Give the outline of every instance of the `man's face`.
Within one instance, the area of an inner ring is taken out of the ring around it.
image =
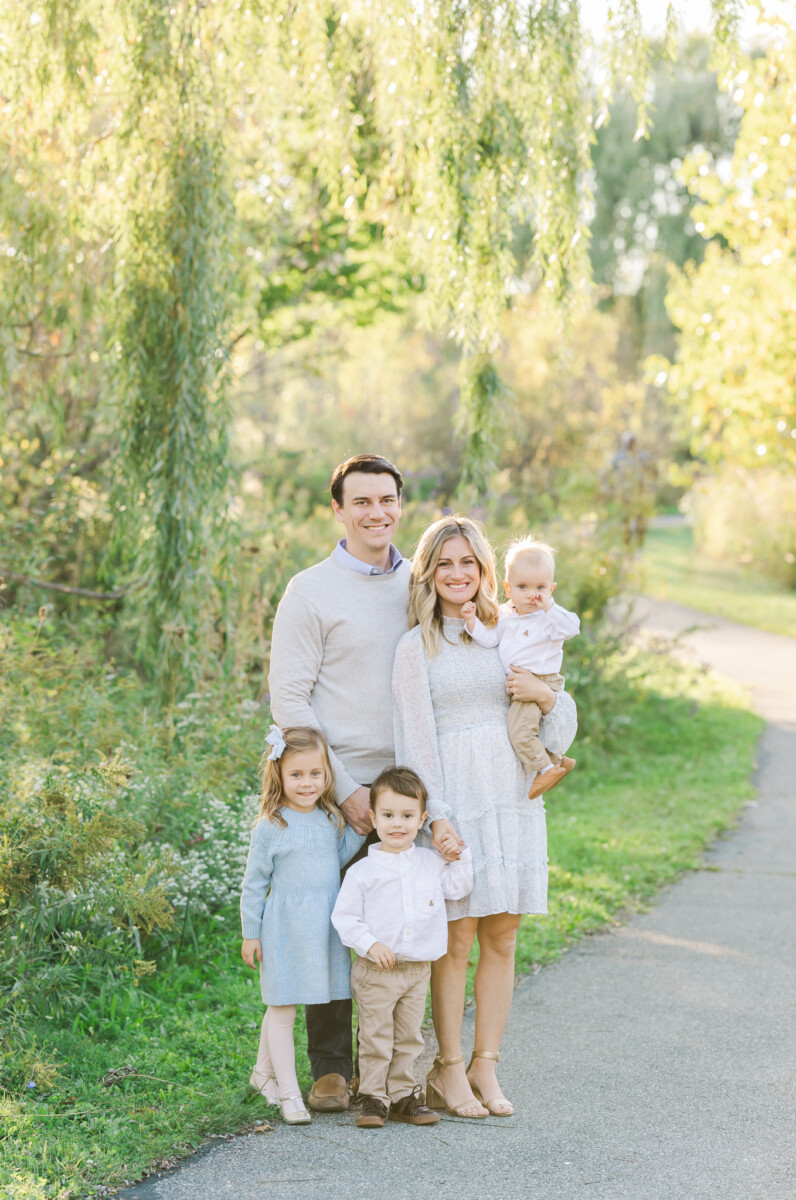
[[[365,561],[383,556],[390,544],[397,529],[401,512],[401,503],[394,478],[388,473],[377,475],[353,471],[342,482],[342,504],[332,501],[336,519],[345,526],[348,553]]]

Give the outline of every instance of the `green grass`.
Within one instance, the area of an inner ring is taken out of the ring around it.
[[[0,1195],[9,1200],[68,1199],[106,1194],[108,1186],[136,1178],[166,1158],[187,1153],[209,1136],[241,1129],[272,1112],[261,1100],[244,1106],[244,1090],[256,1051],[262,1009],[256,977],[240,960],[236,913],[229,911],[202,929],[194,956],[160,963],[158,975],[127,991],[101,996],[89,1015],[72,1022],[41,1021],[33,1030],[40,1044],[59,1066],[52,1085],[3,1093],[0,1108],[3,1121]],[[551,862],[550,915],[523,919],[516,966],[522,974],[554,960],[576,939],[618,920],[622,913],[645,904],[660,887],[697,863],[703,845],[730,824],[743,802],[753,794],[749,778],[761,725],[731,687],[658,657],[637,663],[638,689],[632,697],[618,682],[616,702],[628,722],[611,756],[579,742],[577,771],[548,798],[549,855]],[[140,1073],[108,1088],[102,1085],[108,1071],[130,1064]],[[309,1086],[308,1065],[302,1049],[299,1074],[303,1086]]]
[[[735,564],[716,564],[699,556],[693,545],[692,530],[684,525],[650,530],[645,543],[641,587],[645,594],[679,603],[764,630],[796,637],[796,593],[787,590],[770,579]]]

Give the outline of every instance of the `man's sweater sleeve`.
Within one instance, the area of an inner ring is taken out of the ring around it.
[[[320,673],[324,652],[324,631],[320,616],[311,603],[289,586],[278,607],[273,627],[269,679],[270,705],[273,718],[280,727],[298,726],[314,728],[326,734],[312,706],[312,695]],[[330,748],[330,758],[335,777],[337,803],[341,804],[361,785],[348,774],[340,760]]]

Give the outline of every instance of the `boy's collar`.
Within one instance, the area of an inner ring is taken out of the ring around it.
[[[413,857],[416,847],[414,843],[406,849],[398,852],[382,851],[382,843],[379,842],[370,846],[368,850],[368,856],[377,855],[380,862],[383,859],[398,859],[405,856]]]

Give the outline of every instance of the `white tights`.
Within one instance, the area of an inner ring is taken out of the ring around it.
[[[258,1056],[251,1083],[261,1091],[269,1101],[278,1102],[280,1096],[284,1098],[301,1094],[296,1073],[293,1033],[296,1014],[296,1005],[268,1006],[262,1022]],[[276,1077],[276,1083],[268,1078],[271,1074]]]

